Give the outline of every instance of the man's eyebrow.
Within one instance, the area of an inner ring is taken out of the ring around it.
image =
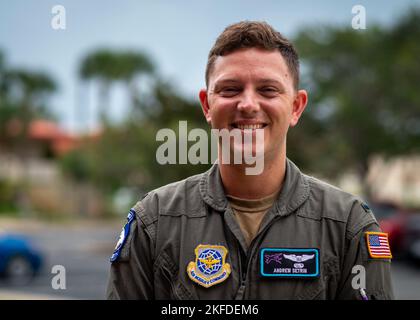
[[[263,79],[258,79],[256,82],[259,84],[269,84],[276,85],[279,89],[284,90],[285,88],[282,82],[278,80],[270,78],[261,78]],[[240,80],[232,78],[227,78],[225,79],[221,79],[216,81],[214,85],[215,90],[216,89],[219,88],[224,85],[233,84],[240,84],[241,82]]]
[[[216,92],[221,90],[225,85],[235,85],[240,84],[240,81],[236,79],[228,78],[224,79],[216,80],[211,91],[216,91]]]
[[[261,79],[257,81],[258,83],[265,84],[275,84],[281,87],[282,88],[284,87],[283,83],[278,80],[269,78],[263,78],[265,79]]]
[[[240,83],[240,81],[236,79],[226,78],[228,79],[222,79],[215,82],[215,86],[217,86],[230,83]]]

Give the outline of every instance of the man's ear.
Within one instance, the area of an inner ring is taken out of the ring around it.
[[[290,124],[293,127],[297,124],[303,112],[304,111],[308,101],[308,95],[306,91],[307,90],[298,90],[298,91],[295,98],[293,102],[293,105],[292,116]]]
[[[201,104],[202,109],[207,122],[210,124],[211,124],[211,120],[210,109],[208,102],[207,94],[207,90],[205,89],[201,89],[199,93],[199,97]]]

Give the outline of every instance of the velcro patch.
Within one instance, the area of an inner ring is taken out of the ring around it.
[[[370,257],[372,258],[379,259],[388,259],[392,258],[392,256],[389,244],[388,235],[387,233],[379,232],[365,232],[366,236],[366,241]]]
[[[306,278],[314,278],[319,276],[319,249],[315,248],[263,248],[260,252],[260,272],[262,276],[267,277]]]
[[[365,203],[364,204],[362,201],[361,206],[364,210],[364,211],[368,213],[369,212],[371,211],[370,207]]]
[[[135,210],[131,209],[128,214],[127,218],[127,222],[124,227],[123,227],[121,232],[117,243],[113,253],[110,259],[111,263],[117,260],[125,243],[130,231],[130,227],[133,220],[134,220],[135,214]]]
[[[190,262],[187,267],[187,272],[190,279],[202,286],[208,288],[214,285],[222,282],[226,280],[231,272],[230,264],[225,262],[228,251],[226,247],[219,245],[204,245],[200,244],[195,249],[195,261]]]

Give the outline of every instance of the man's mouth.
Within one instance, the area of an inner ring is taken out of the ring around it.
[[[266,123],[262,123],[248,124],[237,123],[233,123],[232,122],[231,127],[236,128],[242,130],[248,129],[252,130],[261,129],[265,128],[267,125]]]

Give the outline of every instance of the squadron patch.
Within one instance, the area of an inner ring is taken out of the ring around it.
[[[319,277],[319,249],[315,248],[302,249],[288,248],[263,248],[260,253],[260,272],[263,277],[311,278]]]
[[[366,213],[370,212],[371,210],[369,206],[365,203],[363,203],[362,201],[361,206],[364,210]]]
[[[392,256],[389,244],[388,235],[387,233],[377,232],[365,232],[366,236],[366,241],[370,257],[373,258],[383,258],[388,259],[392,258]]]
[[[187,267],[187,273],[191,280],[206,288],[219,283],[227,279],[231,272],[231,268],[229,264],[224,262],[228,251],[224,246],[212,245],[200,245],[195,248],[195,261],[190,262]]]
[[[127,218],[127,222],[124,227],[123,227],[121,232],[117,243],[113,253],[110,259],[111,263],[117,260],[126,241],[128,235],[130,231],[130,227],[133,220],[134,220],[135,214],[135,210],[131,209],[128,214]]]

